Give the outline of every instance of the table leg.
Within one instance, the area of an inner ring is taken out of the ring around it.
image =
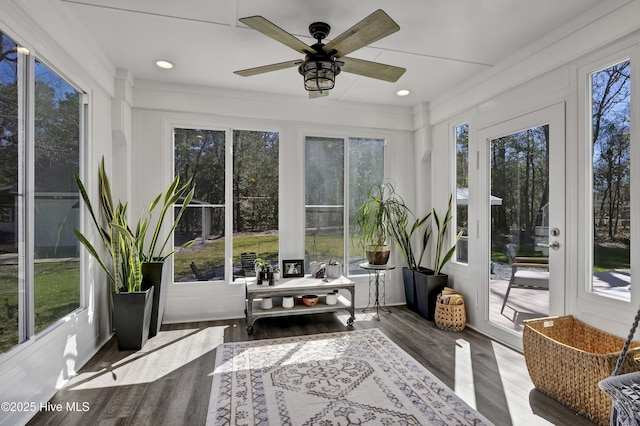
[[[349,326],[353,326],[353,325],[355,318],[355,288],[349,288],[349,291],[351,295],[351,302],[349,310],[351,316],[350,317],[347,322],[348,327]]]
[[[248,334],[252,334],[253,330],[253,324],[255,321],[253,317],[253,296],[251,295],[247,295],[246,302],[246,307],[245,311],[246,317],[246,330]]]

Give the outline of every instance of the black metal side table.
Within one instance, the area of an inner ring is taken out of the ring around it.
[[[376,319],[380,321],[380,310],[388,313],[392,313],[386,306],[385,288],[386,284],[387,271],[395,269],[395,265],[388,263],[385,265],[372,265],[366,262],[360,264],[359,267],[368,271],[369,273],[369,298],[367,307],[362,310],[363,312],[370,308],[375,309],[376,311]]]

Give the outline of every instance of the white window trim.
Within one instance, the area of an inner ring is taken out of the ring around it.
[[[640,73],[640,56],[637,43],[627,41],[588,57],[576,64],[572,73],[576,80],[577,93],[578,129],[577,155],[578,159],[578,236],[582,240],[577,243],[577,284],[575,301],[569,298],[570,312],[583,313],[617,321],[613,318],[608,318],[608,313],[615,312],[621,313],[626,317],[631,316],[640,302],[640,283],[632,279],[640,275],[640,265],[631,261],[631,301],[626,301],[605,296],[591,291],[593,279],[593,199],[592,194],[593,180],[591,130],[591,74],[626,60],[630,60],[631,74],[631,179],[632,185],[640,180],[640,150],[637,145],[639,140],[640,114],[638,110],[640,89],[637,77]],[[631,197],[631,259],[633,259],[640,240],[640,197]],[[638,185],[632,191],[638,191]]]

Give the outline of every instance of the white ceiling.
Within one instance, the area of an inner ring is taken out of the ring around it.
[[[329,93],[332,100],[407,106],[429,101],[480,73],[591,8],[603,0],[405,0],[392,2],[379,0],[126,0],[60,0],[62,6],[82,25],[115,67],[129,71],[137,79],[281,94],[306,99],[302,78],[294,68],[248,77],[236,76],[232,71],[302,58],[301,54],[238,22],[238,18],[259,14],[310,45],[314,43],[308,32],[309,24],[316,21],[328,22],[332,28],[326,43],[380,7],[400,25],[399,31],[349,55],[353,57],[404,67],[408,70],[395,84],[345,73],[336,76],[336,87]],[[153,64],[159,57],[176,63],[173,70],[161,70]],[[404,98],[394,95],[398,89],[409,89],[412,93]],[[321,98],[308,102],[322,102]]]

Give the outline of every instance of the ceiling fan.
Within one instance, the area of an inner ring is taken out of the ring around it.
[[[310,98],[326,96],[335,85],[335,76],[342,71],[395,83],[407,70],[400,67],[348,57],[346,55],[383,38],[401,29],[385,12],[379,9],[374,12],[326,44],[321,41],[330,33],[330,26],[323,22],[314,22],[309,27],[310,34],[318,42],[309,46],[297,38],[261,16],[252,16],[239,19],[239,21],[275,40],[305,55],[304,60],[295,60],[235,71],[235,74],[246,77],[297,66],[299,73],[303,75],[305,88],[309,93]]]

